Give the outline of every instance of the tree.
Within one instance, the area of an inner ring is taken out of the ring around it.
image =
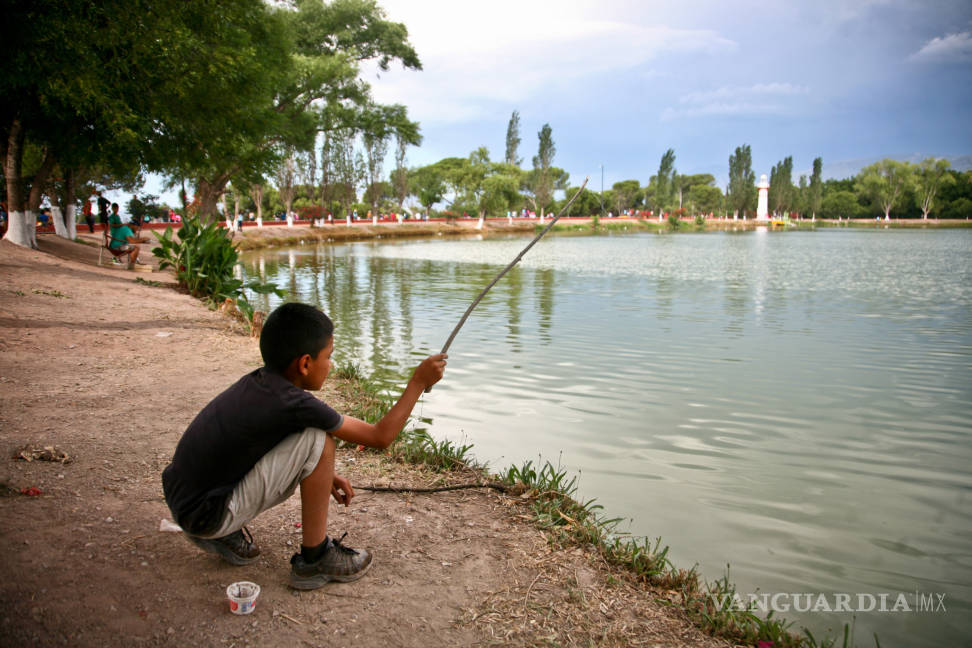
[[[792,170],[793,166],[792,155],[773,166],[771,170],[769,196],[772,201],[772,210],[775,214],[784,215],[789,213],[794,203],[794,187],[792,181]]]
[[[520,117],[518,111],[513,111],[512,115],[509,122],[506,137],[506,145],[505,164],[519,167],[518,166],[522,163],[522,159],[518,157],[518,148],[521,141],[519,134]]]
[[[451,194],[450,206],[454,206],[463,200],[469,181],[469,172],[470,158],[449,157],[441,160],[435,164],[444,185],[443,199],[447,194]]]
[[[257,219],[262,223],[263,209],[264,186],[262,180],[249,185],[249,194],[255,206],[257,214]]]
[[[285,154],[282,161],[277,170],[276,176],[279,198],[283,204],[284,210],[288,218],[292,210],[293,201],[296,193],[297,173],[298,173],[294,150],[290,149]]]
[[[809,203],[809,189],[807,177],[805,174],[801,174],[799,180],[793,209],[803,218],[808,211]]]
[[[950,162],[944,159],[927,158],[920,163],[915,173],[915,196],[916,202],[922,213],[922,218],[927,220],[929,214],[932,209],[936,195],[942,185],[954,181],[948,173]]]
[[[912,169],[910,164],[890,159],[884,159],[865,168],[859,173],[855,187],[858,192],[868,197],[875,206],[881,210],[886,220],[890,218],[890,212],[898,204],[900,197],[912,180]]]
[[[406,166],[406,153],[408,142],[400,134],[396,139],[395,168],[391,175],[391,183],[393,187],[399,210],[404,210],[404,203],[409,191],[409,185],[408,170]]]
[[[755,187],[755,174],[752,169],[752,161],[750,145],[745,145],[736,148],[734,153],[729,156],[729,182],[727,196],[729,207],[733,212],[735,218],[740,212],[745,213],[754,209],[757,195]]]
[[[388,150],[390,135],[380,130],[370,132],[366,131],[363,136],[367,175],[367,184],[366,199],[373,212],[377,212],[379,192],[375,190],[381,182],[383,162]]]
[[[813,160],[813,169],[809,184],[809,189],[808,206],[814,221],[818,211],[820,211],[823,197],[822,168],[822,159],[818,157]]]
[[[410,183],[414,192],[422,206],[427,212],[431,210],[432,206],[443,199],[446,189],[441,170],[435,165],[430,165],[413,170],[410,174]]]
[[[571,206],[565,216],[588,216],[600,213],[600,198],[597,192],[591,191],[585,187]],[[569,187],[565,189],[565,196],[559,208],[560,208],[578,191],[579,187]]]
[[[334,175],[334,195],[344,215],[348,215],[352,212],[351,205],[357,200],[357,189],[365,176],[365,163],[362,155],[355,147],[355,135],[353,129],[345,128],[331,132],[332,138],[328,153],[330,157],[330,165]]]
[[[614,183],[612,187],[613,193],[614,205],[617,214],[621,214],[626,209],[632,208],[640,190],[640,181],[631,179]]]
[[[552,165],[556,150],[555,144],[552,138],[552,130],[549,124],[544,124],[538,134],[538,153],[533,159],[533,172],[528,181],[528,188],[532,194],[535,207],[543,218],[545,208],[549,205],[553,197],[553,192],[559,182],[562,186],[566,181],[566,174],[560,169],[560,177],[555,177]]]
[[[723,199],[722,191],[718,187],[711,184],[694,184],[689,190],[688,194],[689,200],[694,206],[697,213],[709,214],[714,212],[719,208],[722,203]]]
[[[675,173],[674,166],[676,157],[674,150],[670,148],[662,156],[658,172],[655,177],[655,186],[654,195],[657,214],[663,213],[666,208],[670,206],[673,187],[673,181]]]
[[[240,173],[250,176],[268,172],[280,162],[279,153],[281,145],[307,151],[313,144],[317,132],[330,127],[349,127],[344,114],[357,108],[371,110],[370,88],[359,79],[361,63],[372,60],[384,71],[392,60],[400,61],[405,68],[420,69],[420,62],[408,41],[405,26],[385,20],[383,11],[371,0],[335,0],[326,4],[317,0],[294,0],[286,3],[258,3],[261,8],[246,15],[254,21],[244,31],[220,14],[207,23],[206,43],[230,50],[218,59],[203,47],[214,70],[175,87],[180,101],[171,101],[171,111],[180,113],[174,121],[178,128],[159,137],[157,165],[168,174],[195,176],[202,214],[208,214],[210,199],[231,178]],[[178,39],[180,34],[169,34],[166,39]],[[208,109],[218,104],[220,111]]]
[[[70,218],[76,185],[88,174],[83,169],[98,166],[113,169],[116,164],[130,168],[132,159],[137,158],[138,144],[151,124],[144,116],[150,114],[157,81],[172,71],[155,64],[158,51],[150,46],[152,33],[164,33],[173,22],[184,18],[172,2],[148,11],[144,0],[64,1],[54,0],[7,0],[0,30],[0,42],[4,43],[4,72],[0,77],[0,142],[9,218],[6,240],[29,247],[36,246],[34,214],[46,192]],[[63,200],[49,182],[57,172],[62,180]],[[132,71],[138,71],[136,84]]]
[[[842,189],[829,193],[823,200],[821,206],[821,213],[823,217],[831,219],[836,218],[857,218],[863,215],[863,209],[860,205],[854,192]]]

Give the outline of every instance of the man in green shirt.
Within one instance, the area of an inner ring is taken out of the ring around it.
[[[119,207],[118,203],[111,203],[112,214],[109,218],[110,233],[110,237],[109,247],[114,250],[120,250],[128,252],[129,262],[129,269],[146,265],[137,261],[140,250],[138,243],[148,243],[147,237],[137,237],[129,227],[122,222],[119,213]]]

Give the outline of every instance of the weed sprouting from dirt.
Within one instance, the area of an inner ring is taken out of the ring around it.
[[[32,291],[34,294],[51,296],[57,298],[69,298],[68,296],[61,292],[57,290],[33,289]]]

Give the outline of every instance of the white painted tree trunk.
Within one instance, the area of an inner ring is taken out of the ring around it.
[[[65,221],[69,240],[77,240],[77,226],[76,205],[72,203],[66,207],[67,215]]]
[[[65,238],[70,238],[67,231],[61,211],[60,207],[56,206],[52,206],[51,211],[51,217],[54,227],[56,235]]]
[[[373,214],[372,219],[372,223],[375,227],[378,223],[378,218],[376,214]]]
[[[287,227],[293,227],[294,223],[292,214],[291,212],[287,212],[286,217]]]
[[[36,223],[35,216],[31,210],[24,212],[12,211],[8,213],[8,227],[4,239],[21,246],[35,249],[37,248],[36,237]]]
[[[351,227],[351,216],[348,212],[346,222],[347,226]]]
[[[262,216],[258,216],[256,220],[257,226],[258,228],[262,228],[263,226]]]
[[[482,230],[484,225],[484,218],[481,214],[480,216],[476,228],[478,230]]]

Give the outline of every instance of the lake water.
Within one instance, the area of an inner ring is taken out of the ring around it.
[[[547,237],[497,285],[473,313],[451,348],[447,376],[418,407],[434,436],[473,443],[476,457],[496,470],[541,457],[579,474],[580,497],[597,499],[609,516],[631,519],[622,528],[636,535],[661,536],[677,566],[696,565],[709,581],[729,572],[741,593],[824,595],[832,608],[848,593],[855,608],[886,592],[890,609],[901,592],[914,609],[916,595],[934,600],[935,611],[858,612],[856,623],[858,645],[872,645],[871,632],[878,632],[883,646],[967,646],[972,626],[972,230],[823,230],[819,231]],[[529,238],[381,241],[257,252],[244,256],[245,272],[276,281],[301,300],[318,304],[336,320],[336,358],[355,361],[380,379],[400,385],[414,363],[438,350],[472,299],[522,248]],[[852,620],[853,613],[787,612],[777,614],[819,633]]]

